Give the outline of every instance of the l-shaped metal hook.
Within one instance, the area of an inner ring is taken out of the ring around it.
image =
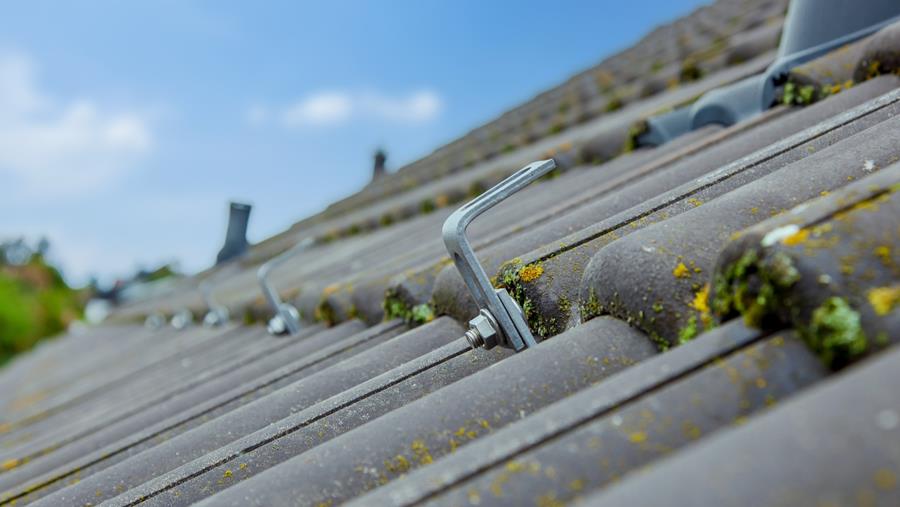
[[[315,243],[314,238],[306,238],[287,250],[269,260],[258,269],[257,275],[263,294],[274,314],[267,326],[268,331],[273,335],[288,334],[294,335],[300,332],[299,311],[289,303],[282,301],[278,292],[271,284],[268,278],[272,271],[289,259],[306,250]]]
[[[550,159],[533,162],[513,174],[478,197],[464,205],[449,216],[443,226],[443,239],[449,254],[481,310],[478,316],[469,322],[470,330],[465,334],[472,346],[490,348],[499,345],[519,351],[538,344],[526,323],[522,310],[505,289],[494,289],[489,278],[480,264],[466,236],[466,229],[477,217],[555,168],[555,162]]]

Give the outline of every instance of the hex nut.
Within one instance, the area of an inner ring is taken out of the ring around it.
[[[497,345],[499,340],[498,332],[496,328],[491,315],[485,310],[481,310],[480,314],[471,320],[469,322],[470,329],[476,332],[480,338],[482,345],[485,349],[490,349]]]

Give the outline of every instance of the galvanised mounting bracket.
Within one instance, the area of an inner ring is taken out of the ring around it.
[[[466,230],[475,218],[554,169],[557,164],[552,159],[533,162],[510,176],[451,214],[444,223],[442,231],[444,242],[450,256],[480,309],[479,315],[469,322],[470,329],[465,336],[473,348],[482,347],[489,349],[497,345],[520,351],[538,344],[526,322],[521,308],[505,289],[494,289],[489,278],[480,264],[466,236]]]
[[[275,268],[283,264],[284,262],[310,247],[315,241],[311,238],[306,238],[287,250],[269,260],[260,267],[257,273],[262,292],[275,315],[269,321],[267,328],[269,333],[275,335],[289,334],[296,335],[300,330],[300,322],[298,309],[289,303],[282,301],[278,292],[271,284],[268,277]]]

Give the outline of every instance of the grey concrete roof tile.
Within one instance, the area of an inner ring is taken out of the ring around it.
[[[725,165],[697,168],[698,160],[686,159],[653,174],[653,178],[631,184],[580,209],[576,213],[586,215],[584,229],[560,238],[559,222],[572,219],[572,213],[487,251],[480,257],[489,273],[512,258],[518,260],[505,268],[541,262],[545,276],[521,286],[536,314],[546,320],[555,319],[556,329],[547,329],[552,334],[578,323],[580,304],[601,307],[603,302],[592,303],[588,286],[585,293],[580,293],[582,272],[595,253],[602,247],[638,229],[695,207],[697,202],[706,201],[730,191],[764,174],[807,156],[897,113],[899,92],[883,93],[896,87],[898,80],[892,76],[886,76],[784,117],[774,125],[765,125],[705,151],[697,158],[715,158],[717,149],[722,151]],[[433,297],[440,312],[464,318],[457,309],[468,310],[471,299],[458,274],[446,268],[436,281]],[[806,129],[775,144],[763,144],[762,150],[754,143],[757,138],[786,136],[799,128]],[[562,312],[559,303],[562,299],[571,303],[564,306],[571,312]],[[873,97],[878,97],[846,111],[850,107]],[[748,156],[737,158],[755,148]],[[498,280],[503,280],[503,274],[498,272]]]
[[[140,486],[112,500],[113,504],[127,504],[137,498],[147,497],[151,503],[166,505],[182,505],[207,496],[287,460],[313,447],[464,377],[494,364],[511,354],[509,350],[497,348],[490,351],[478,350],[472,351],[465,340],[460,339],[405,363],[385,373],[235,441]],[[229,477],[235,480],[222,480]]]
[[[678,451],[716,432],[742,423],[754,413],[765,410],[824,377],[827,371],[794,333],[777,333],[720,359],[713,364],[691,373],[627,403],[590,422],[536,445],[532,444],[527,450],[461,481],[427,498],[428,505],[463,505],[475,503],[496,506],[538,505],[554,502],[564,504],[617,481],[624,476]],[[359,505],[403,505],[390,495],[402,496],[403,488],[399,484],[396,489],[389,486],[383,493],[378,489],[373,497],[360,499]],[[409,481],[428,480],[421,477],[409,477]],[[549,409],[542,416],[550,419]],[[439,461],[434,468],[444,466]]]
[[[781,107],[727,129],[711,127],[656,149],[622,155],[647,115],[693,100],[697,94],[762,70],[771,61],[788,0],[721,0],[649,33],[641,42],[560,84],[257,246],[247,258],[182,282],[166,296],[132,304],[117,313],[120,323],[154,310],[204,309],[195,281],[219,279],[216,293],[238,316],[269,317],[255,280],[256,265],[307,237],[320,241],[285,264],[275,283],[283,298],[295,302],[306,318],[338,327],[306,327],[301,337],[274,339],[257,327],[152,331],[134,326],[109,326],[48,344],[0,374],[0,382],[29,383],[0,393],[0,503],[139,505],[314,503],[355,500],[354,504],[560,504],[605,489],[624,474],[629,498],[654,501],[638,468],[668,470],[668,462],[694,463],[748,446],[744,431],[786,408],[807,397],[803,390],[832,374],[836,385],[879,362],[868,358],[835,375],[827,366],[842,367],[890,346],[898,321],[896,220],[897,150],[890,141],[900,103],[896,76],[874,78],[802,109]],[[466,289],[447,262],[439,228],[455,203],[501,180],[524,161],[555,156],[559,176],[529,188],[477,221],[470,230],[479,258],[501,285],[515,292],[533,332],[546,339],[533,351],[469,350],[460,324],[476,313]],[[854,72],[857,81],[894,71],[897,25],[793,72],[792,85],[802,87],[801,73],[818,87]],[[678,348],[659,355],[655,346],[676,343],[693,318],[711,329]],[[408,332],[399,319],[380,324],[385,307],[398,304],[387,316],[402,316],[414,324],[447,314]],[[893,485],[893,474],[859,467],[879,486]],[[853,477],[826,494],[834,499],[861,483]],[[733,320],[713,329],[708,307],[720,319],[740,317],[758,330]],[[749,481],[759,491],[773,474],[758,474]],[[804,464],[829,454],[797,452]],[[768,210],[794,209],[757,224]],[[882,410],[878,420],[890,426],[894,418]],[[782,472],[804,484],[819,481]],[[681,262],[691,276],[674,276]],[[585,169],[583,161],[611,161]],[[676,492],[681,483],[659,482]],[[732,469],[747,474],[743,461]]]
[[[691,338],[706,326],[714,325],[708,302],[713,270],[720,251],[732,236],[740,230],[869,174],[900,159],[900,146],[891,141],[900,127],[900,118],[894,117],[786,166],[687,212],[633,233],[604,247],[593,257],[582,278],[583,290],[592,290],[605,312],[633,323],[647,332],[656,334],[673,344]]]
[[[896,225],[900,210],[900,162],[867,176],[841,189],[742,232],[740,237],[726,247],[717,263],[712,306],[719,315],[740,314],[755,325],[767,327],[779,322],[791,322],[826,363],[836,367],[841,367],[896,341],[900,312],[895,311],[900,301],[900,265],[897,261],[900,239]]]
[[[430,324],[400,335],[386,342],[297,381],[261,398],[233,410],[88,477],[76,484],[36,502],[51,505],[62,503],[94,502],[113,496],[163,474],[256,431],[406,362],[462,335],[462,329],[451,319],[439,319]]]
[[[239,362],[253,359],[249,352],[254,340],[241,340],[259,330],[236,330],[219,336],[210,333],[207,340],[199,339],[161,354],[145,353],[152,360],[139,364],[139,368],[124,368],[118,364],[111,364],[109,377],[92,378],[80,383],[50,399],[34,406],[32,410],[7,423],[11,427],[4,439],[17,442],[16,446],[6,446],[0,453],[3,460],[24,458],[37,455],[57,446],[60,433],[68,435],[81,430],[81,424],[101,423],[107,418],[133,408],[125,400],[134,400],[136,395],[145,396],[139,400],[148,405],[222,374]],[[257,358],[268,350],[286,345],[272,340],[261,350],[256,351]]]
[[[269,505],[295,501],[305,504],[324,502],[341,502],[452,452],[489,433],[538,409],[654,354],[654,346],[642,335],[615,319],[597,319],[528,351],[508,358],[492,367],[476,373],[316,447],[237,485],[210,499],[211,505]],[[539,370],[540,376],[528,375]]]
[[[0,489],[13,496],[26,495],[29,500],[36,499],[64,486],[67,478],[76,472],[82,478],[151,447],[163,439],[168,439],[307,376],[391,338],[401,331],[402,327],[395,321],[360,332],[361,324],[353,322],[303,338],[294,345],[258,361],[249,363],[229,374],[118,421],[108,421],[104,427],[87,433],[69,444],[0,476]]]
[[[654,392],[662,387],[714,363],[719,358],[758,342],[767,335],[746,327],[738,321],[732,321],[704,335],[683,347],[647,359],[565,399],[551,405],[520,421],[516,422],[441,459],[439,465],[420,468],[407,476],[358,499],[357,505],[376,504],[409,505],[422,503],[470,480],[476,480],[482,471],[497,468],[534,448],[552,443],[556,438],[610,414],[632,401]]]
[[[620,484],[586,499],[581,505],[598,506],[643,505],[718,505],[722,506],[743,505],[774,506],[779,505],[896,505],[900,499],[897,477],[900,461],[897,391],[890,388],[896,381],[900,350],[894,349],[833,378],[737,428],[723,432],[641,472],[625,478]]]

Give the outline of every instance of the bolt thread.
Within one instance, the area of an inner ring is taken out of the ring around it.
[[[480,333],[475,329],[471,329],[465,332],[465,337],[472,348],[476,349],[484,346],[484,341]]]

